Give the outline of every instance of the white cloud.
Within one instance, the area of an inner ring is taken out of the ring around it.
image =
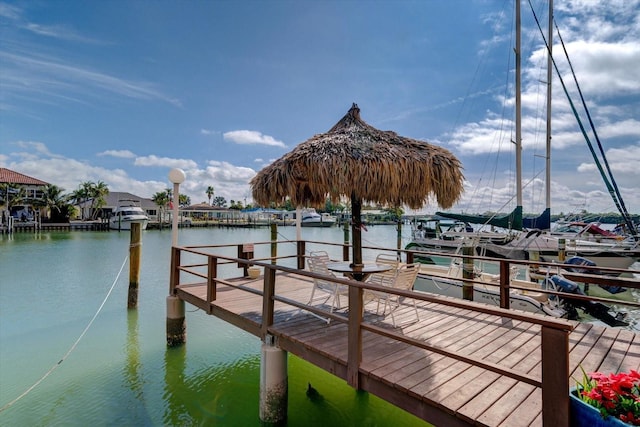
[[[108,156],[122,158],[135,158],[136,156],[134,153],[128,150],[107,150],[96,154],[99,156]]]
[[[75,190],[83,181],[104,181],[111,191],[125,191],[144,197],[150,197],[155,193],[169,188],[168,172],[171,168],[180,167],[185,171],[186,179],[180,187],[180,192],[190,197],[193,204],[207,200],[206,189],[210,185],[214,187],[216,196],[224,197],[227,201],[234,200],[251,202],[249,182],[256,172],[250,168],[237,166],[227,162],[210,161],[205,169],[199,169],[195,161],[188,159],[179,159],[163,158],[153,155],[139,157],[135,160],[148,166],[156,166],[164,169],[156,174],[160,179],[140,179],[121,168],[107,168],[94,165],[88,162],[65,157],[51,152],[44,143],[36,142],[16,142],[24,151],[0,155],[0,165],[10,169],[56,185],[68,192]],[[119,150],[111,150],[121,154]]]
[[[225,140],[233,142],[237,144],[243,144],[254,145],[252,144],[265,145],[286,148],[286,145],[281,141],[279,141],[268,135],[264,135],[258,131],[242,130],[224,132],[223,137]]]
[[[133,165],[140,166],[156,166],[172,168],[193,169],[197,168],[197,164],[195,161],[186,159],[179,159],[164,157],[159,157],[155,155],[151,155],[145,156],[136,157]]]

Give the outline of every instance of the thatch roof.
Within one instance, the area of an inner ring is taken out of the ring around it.
[[[365,202],[371,202],[394,206],[406,205],[413,209],[417,209],[425,205],[429,196],[433,195],[440,206],[444,208],[451,207],[459,198],[463,189],[463,178],[461,162],[446,149],[421,141],[400,136],[391,131],[380,131],[361,120],[358,106],[354,103],[347,114],[328,132],[316,135],[299,145],[290,152],[263,169],[251,181],[253,198],[259,205],[282,204],[289,197],[294,206],[323,207],[328,196],[335,203],[343,196],[355,197]]]

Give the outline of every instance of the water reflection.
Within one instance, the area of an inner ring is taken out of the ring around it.
[[[144,402],[143,387],[144,381],[142,377],[142,365],[140,359],[140,353],[138,327],[138,310],[130,309],[127,312],[127,329],[126,352],[126,362],[124,369],[123,377],[128,387],[133,393],[136,399],[143,403]]]

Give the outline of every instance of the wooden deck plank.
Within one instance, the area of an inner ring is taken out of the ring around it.
[[[442,385],[449,384],[452,378],[456,378],[461,374],[469,369],[472,365],[467,363],[453,360],[447,366],[441,365],[439,369],[430,376],[410,387],[411,392],[428,399],[437,398],[437,394],[435,390],[439,389]]]
[[[458,413],[467,420],[472,423],[476,423],[478,419],[483,413],[512,388],[514,387],[517,381],[513,379],[504,377],[499,377],[498,379],[491,383],[491,387],[487,387],[479,391],[472,399],[459,409]]]
[[[495,339],[470,353],[473,356],[482,359],[488,358],[492,356],[499,357],[501,353],[509,354],[515,350],[527,340],[530,340],[533,335],[531,332],[533,325],[522,323],[508,330]]]
[[[536,388],[532,385],[521,383],[517,383],[496,401],[495,403],[479,416],[477,420],[482,424],[493,426],[499,425],[526,400]]]
[[[381,352],[375,354],[370,351],[363,353],[362,369],[368,371],[370,374],[375,376],[379,368],[384,368],[383,372],[389,369],[388,365],[394,363],[395,361],[413,357],[418,358],[423,356],[413,347],[406,344],[402,345],[388,345],[383,348]]]
[[[473,344],[478,340],[485,340],[501,328],[501,320],[496,318],[492,315],[487,318],[476,322],[470,321],[467,323],[469,328],[468,334],[462,338],[458,338],[452,335],[449,339],[442,340],[439,345],[449,351],[456,351]]]
[[[489,387],[500,378],[499,374],[492,372],[488,372],[481,368],[474,366],[467,373],[472,380],[464,386],[458,388],[440,401],[441,406],[445,407],[454,412],[457,413],[480,393]],[[472,375],[477,372],[477,376]]]
[[[441,403],[450,396],[455,394],[457,398],[463,393],[465,388],[480,376],[485,374],[485,371],[475,366],[462,362],[458,361],[449,368],[450,376],[441,378],[442,381],[435,380],[432,388],[424,393],[423,397],[445,409],[449,409]]]
[[[606,328],[585,356],[580,363],[580,365],[587,373],[591,372],[598,371],[602,362],[609,352],[619,331],[612,328]]]
[[[624,359],[629,351],[634,339],[634,335],[631,331],[619,330],[614,342],[598,369],[601,373],[615,373],[619,372]]]
[[[640,334],[635,334],[633,339],[632,344],[629,348],[620,367],[620,372],[628,372],[633,369],[633,370],[640,371]]]
[[[528,426],[535,427],[542,426],[542,421],[539,410],[542,405],[542,394],[540,389],[534,389],[531,394],[512,411],[499,425],[501,427],[521,427]]]
[[[409,393],[419,397],[431,389],[431,381],[437,376],[439,372],[448,368],[456,362],[456,360],[452,358],[439,355],[434,355],[432,359],[427,363],[426,358],[417,361],[412,365],[421,365],[421,368],[410,375],[405,376],[402,378],[398,378],[397,382],[398,386],[408,390]],[[418,389],[418,391],[414,391],[414,387]]]

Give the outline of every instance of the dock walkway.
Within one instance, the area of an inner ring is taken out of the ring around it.
[[[534,426],[567,424],[569,409],[568,388],[571,377],[582,378],[581,370],[614,372],[640,369],[640,337],[629,330],[608,328],[497,308],[466,301],[406,291],[402,306],[395,312],[396,328],[377,308],[377,303],[362,301],[363,285],[353,281],[338,279],[340,283],[350,285],[350,296],[342,296],[356,314],[362,302],[361,318],[345,309],[329,314],[329,306],[307,306],[313,285],[314,273],[262,263],[264,274],[256,279],[245,277],[221,279],[217,274],[219,265],[243,261],[206,254],[208,261],[202,264],[180,265],[180,248],[173,248],[171,290],[179,298],[264,340],[273,337],[278,347],[314,364],[343,379],[356,388],[369,392],[435,425],[450,426]],[[206,279],[193,283],[180,282],[184,275]],[[415,320],[412,298],[417,302],[420,320]]]

